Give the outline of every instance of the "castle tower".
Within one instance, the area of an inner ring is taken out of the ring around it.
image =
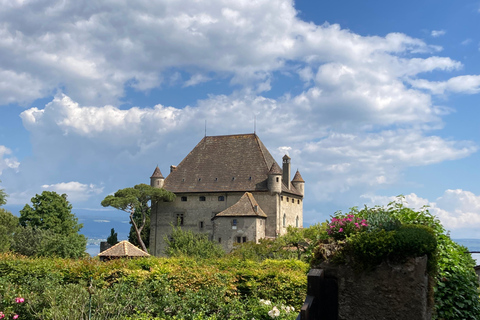
[[[290,189],[290,166],[290,162],[291,158],[287,155],[285,154],[283,158],[283,182],[287,188],[288,189]]]
[[[270,192],[280,194],[282,189],[281,187],[282,181],[281,182],[282,171],[281,169],[276,162],[274,162],[271,167],[268,173],[268,188]]]
[[[151,177],[150,178],[150,184],[152,187],[159,188],[163,188],[165,178],[164,180],[164,178],[158,166],[157,166],[154,171]]]
[[[294,177],[292,181],[293,186],[300,192],[303,197],[304,195],[304,186],[305,182],[302,177],[298,170],[297,170]]]

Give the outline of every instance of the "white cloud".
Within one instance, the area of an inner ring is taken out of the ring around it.
[[[465,75],[451,78],[446,81],[430,81],[423,79],[411,80],[411,84],[416,88],[429,90],[434,94],[444,94],[448,92],[470,94],[475,94],[480,92],[480,75]]]
[[[71,202],[82,202],[87,200],[93,195],[97,195],[103,192],[103,187],[99,187],[93,184],[84,184],[74,181],[69,182],[65,182],[48,185],[42,185],[42,189],[56,192],[62,194],[64,193],[68,195],[68,200]]]
[[[20,164],[15,157],[9,156],[12,152],[10,149],[2,145],[0,145],[0,174],[1,176],[3,170],[10,168],[11,169],[18,170],[18,168]]]
[[[446,34],[446,31],[444,30],[432,30],[431,32],[431,36],[434,37],[438,37],[442,36]]]
[[[93,220],[94,222],[101,223],[108,223],[111,221],[109,220]]]
[[[472,39],[468,38],[469,39],[466,39],[460,43],[463,45],[467,45],[471,43],[472,41]]]
[[[183,85],[189,86],[204,82],[215,76],[254,88],[261,92],[270,89],[270,77],[273,72],[288,70],[291,63],[298,65],[307,64],[317,68],[320,63],[335,62],[353,67],[378,65],[378,70],[389,65],[398,66],[406,62],[395,55],[436,52],[440,49],[400,33],[392,33],[385,36],[362,37],[335,24],[314,25],[300,20],[291,0],[263,0],[252,2],[229,2],[214,0],[207,3],[190,0],[168,2],[139,0],[125,2],[97,1],[95,5],[81,1],[65,0],[60,6],[57,2],[25,3],[0,7],[0,15],[4,23],[0,27],[0,75],[9,81],[0,82],[0,104],[15,102],[26,103],[49,94],[60,87],[65,88],[73,99],[84,104],[115,104],[128,86],[144,91],[161,86],[164,79],[177,79],[179,68],[191,76]],[[442,68],[444,62],[428,58],[416,66],[410,65],[408,72],[416,74],[430,64],[429,69]]]

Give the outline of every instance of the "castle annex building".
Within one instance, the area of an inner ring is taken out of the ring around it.
[[[230,251],[235,243],[254,241],[258,242],[260,238],[274,238],[285,233],[288,226],[303,227],[303,210],[304,182],[298,170],[291,181],[291,171],[290,156],[283,156],[283,169],[278,165],[256,134],[244,134],[240,135],[216,136],[205,136],[178,166],[171,166],[169,174],[165,179],[157,166],[151,178],[151,186],[163,188],[176,194],[176,200],[172,202],[159,202],[152,205],[151,218],[150,249],[152,254],[158,256],[163,254],[165,249],[164,237],[171,233],[171,225],[180,225],[182,228],[196,232],[207,233],[213,241],[218,241],[226,251]]]

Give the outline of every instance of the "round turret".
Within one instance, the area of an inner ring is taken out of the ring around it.
[[[282,190],[282,171],[281,169],[276,162],[274,162],[271,167],[271,168],[268,173],[268,187],[270,191],[271,192],[280,194]]]
[[[150,184],[152,187],[159,188],[163,188],[165,178],[164,180],[164,178],[158,166],[157,166],[154,172],[150,178]]]
[[[292,181],[293,186],[300,192],[303,197],[304,194],[304,188],[305,182],[300,174],[298,170],[297,170],[293,180]]]

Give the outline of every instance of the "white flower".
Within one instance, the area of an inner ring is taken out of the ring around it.
[[[271,301],[269,300],[260,299],[260,303],[264,304],[265,305],[271,305]]]
[[[276,306],[274,306],[273,309],[268,312],[268,315],[272,318],[278,317],[280,314],[280,312]]]

